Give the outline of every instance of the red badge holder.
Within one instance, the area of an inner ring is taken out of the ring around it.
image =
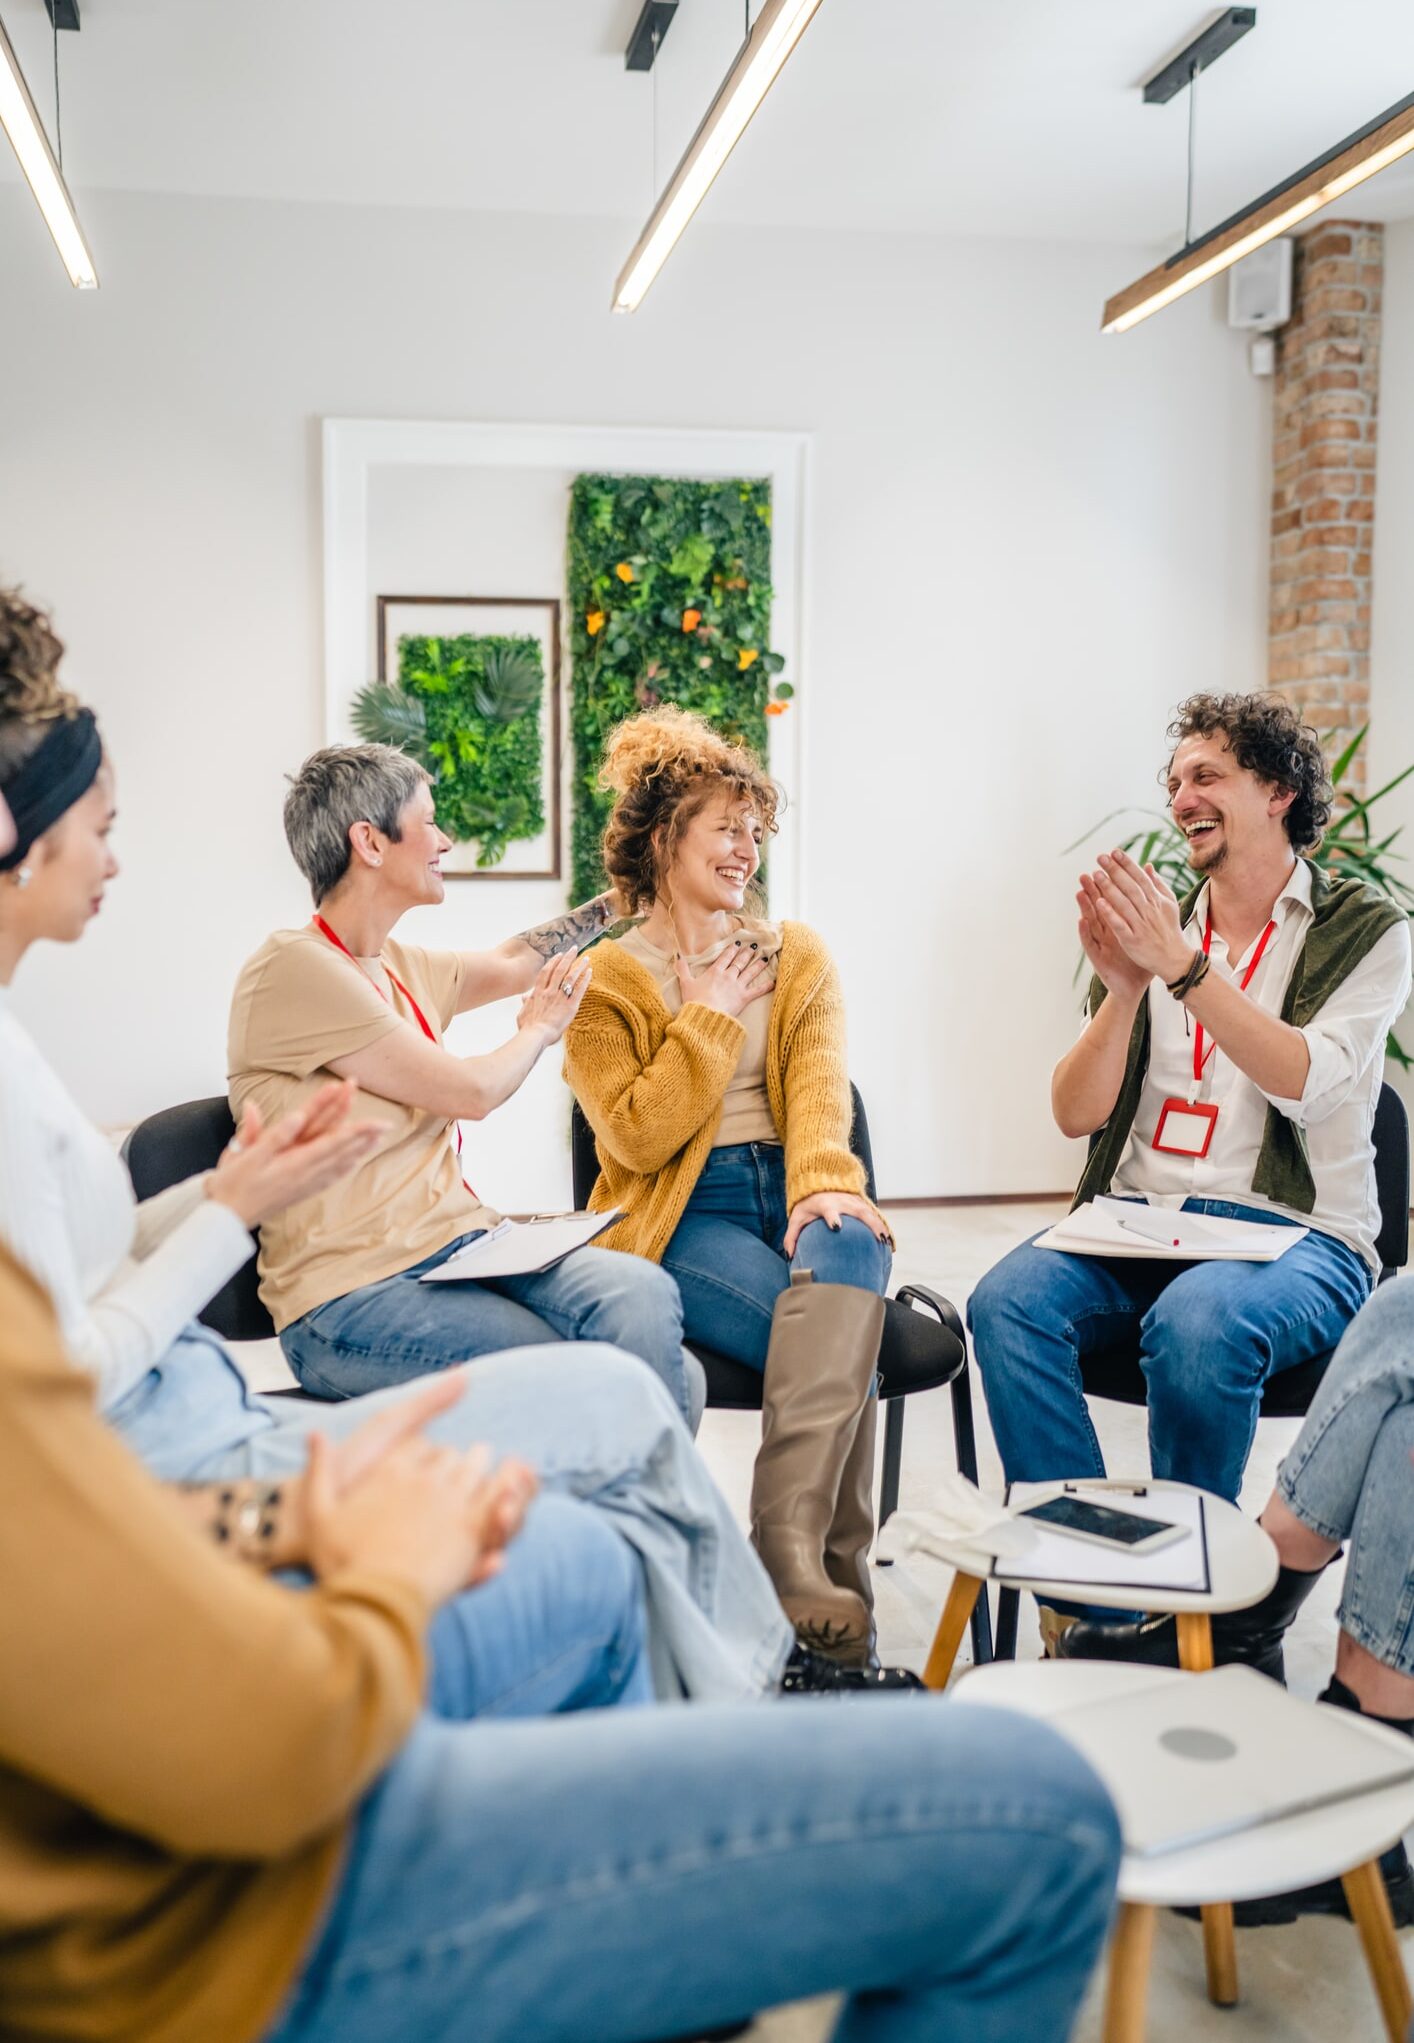
[[[1194,1158],[1205,1158],[1210,1146],[1219,1110],[1216,1104],[1190,1101],[1180,1098],[1168,1098],[1162,1105],[1152,1144],[1156,1151]]]

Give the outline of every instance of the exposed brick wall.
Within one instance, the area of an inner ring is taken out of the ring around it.
[[[1357,728],[1368,719],[1371,580],[1384,232],[1379,225],[1326,220],[1296,242],[1292,318],[1276,335],[1269,680],[1319,728]],[[1362,792],[1362,776],[1351,770],[1351,788]]]

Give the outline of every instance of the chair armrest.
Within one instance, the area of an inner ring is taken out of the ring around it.
[[[966,1353],[965,1333],[960,1316],[952,1303],[928,1287],[916,1284],[907,1284],[895,1294],[895,1302],[911,1307],[921,1306],[932,1314],[958,1339]]]

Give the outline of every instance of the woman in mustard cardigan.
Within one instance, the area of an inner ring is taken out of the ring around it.
[[[864,1170],[849,1148],[851,1109],[839,976],[823,943],[806,925],[761,920],[750,894],[764,836],[774,830],[779,793],[748,752],[724,742],[699,716],[665,708],[630,719],[610,737],[602,779],[618,796],[605,835],[604,864],[639,921],[625,936],[590,950],[591,984],[566,1039],[566,1074],[594,1131],[601,1170],[590,1204],[625,1212],[601,1242],[662,1263],[682,1290],[685,1334],[764,1372],[763,1436],[751,1497],[752,1536],[802,1643],[853,1665],[868,1661],[874,1640],[867,1552],[873,1531],[874,1377],[891,1256],[888,1227],[865,1194]]]

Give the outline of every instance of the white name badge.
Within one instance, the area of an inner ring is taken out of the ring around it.
[[[1205,1156],[1210,1145],[1219,1110],[1214,1104],[1170,1098],[1163,1103],[1152,1144],[1156,1151],[1200,1158]]]

